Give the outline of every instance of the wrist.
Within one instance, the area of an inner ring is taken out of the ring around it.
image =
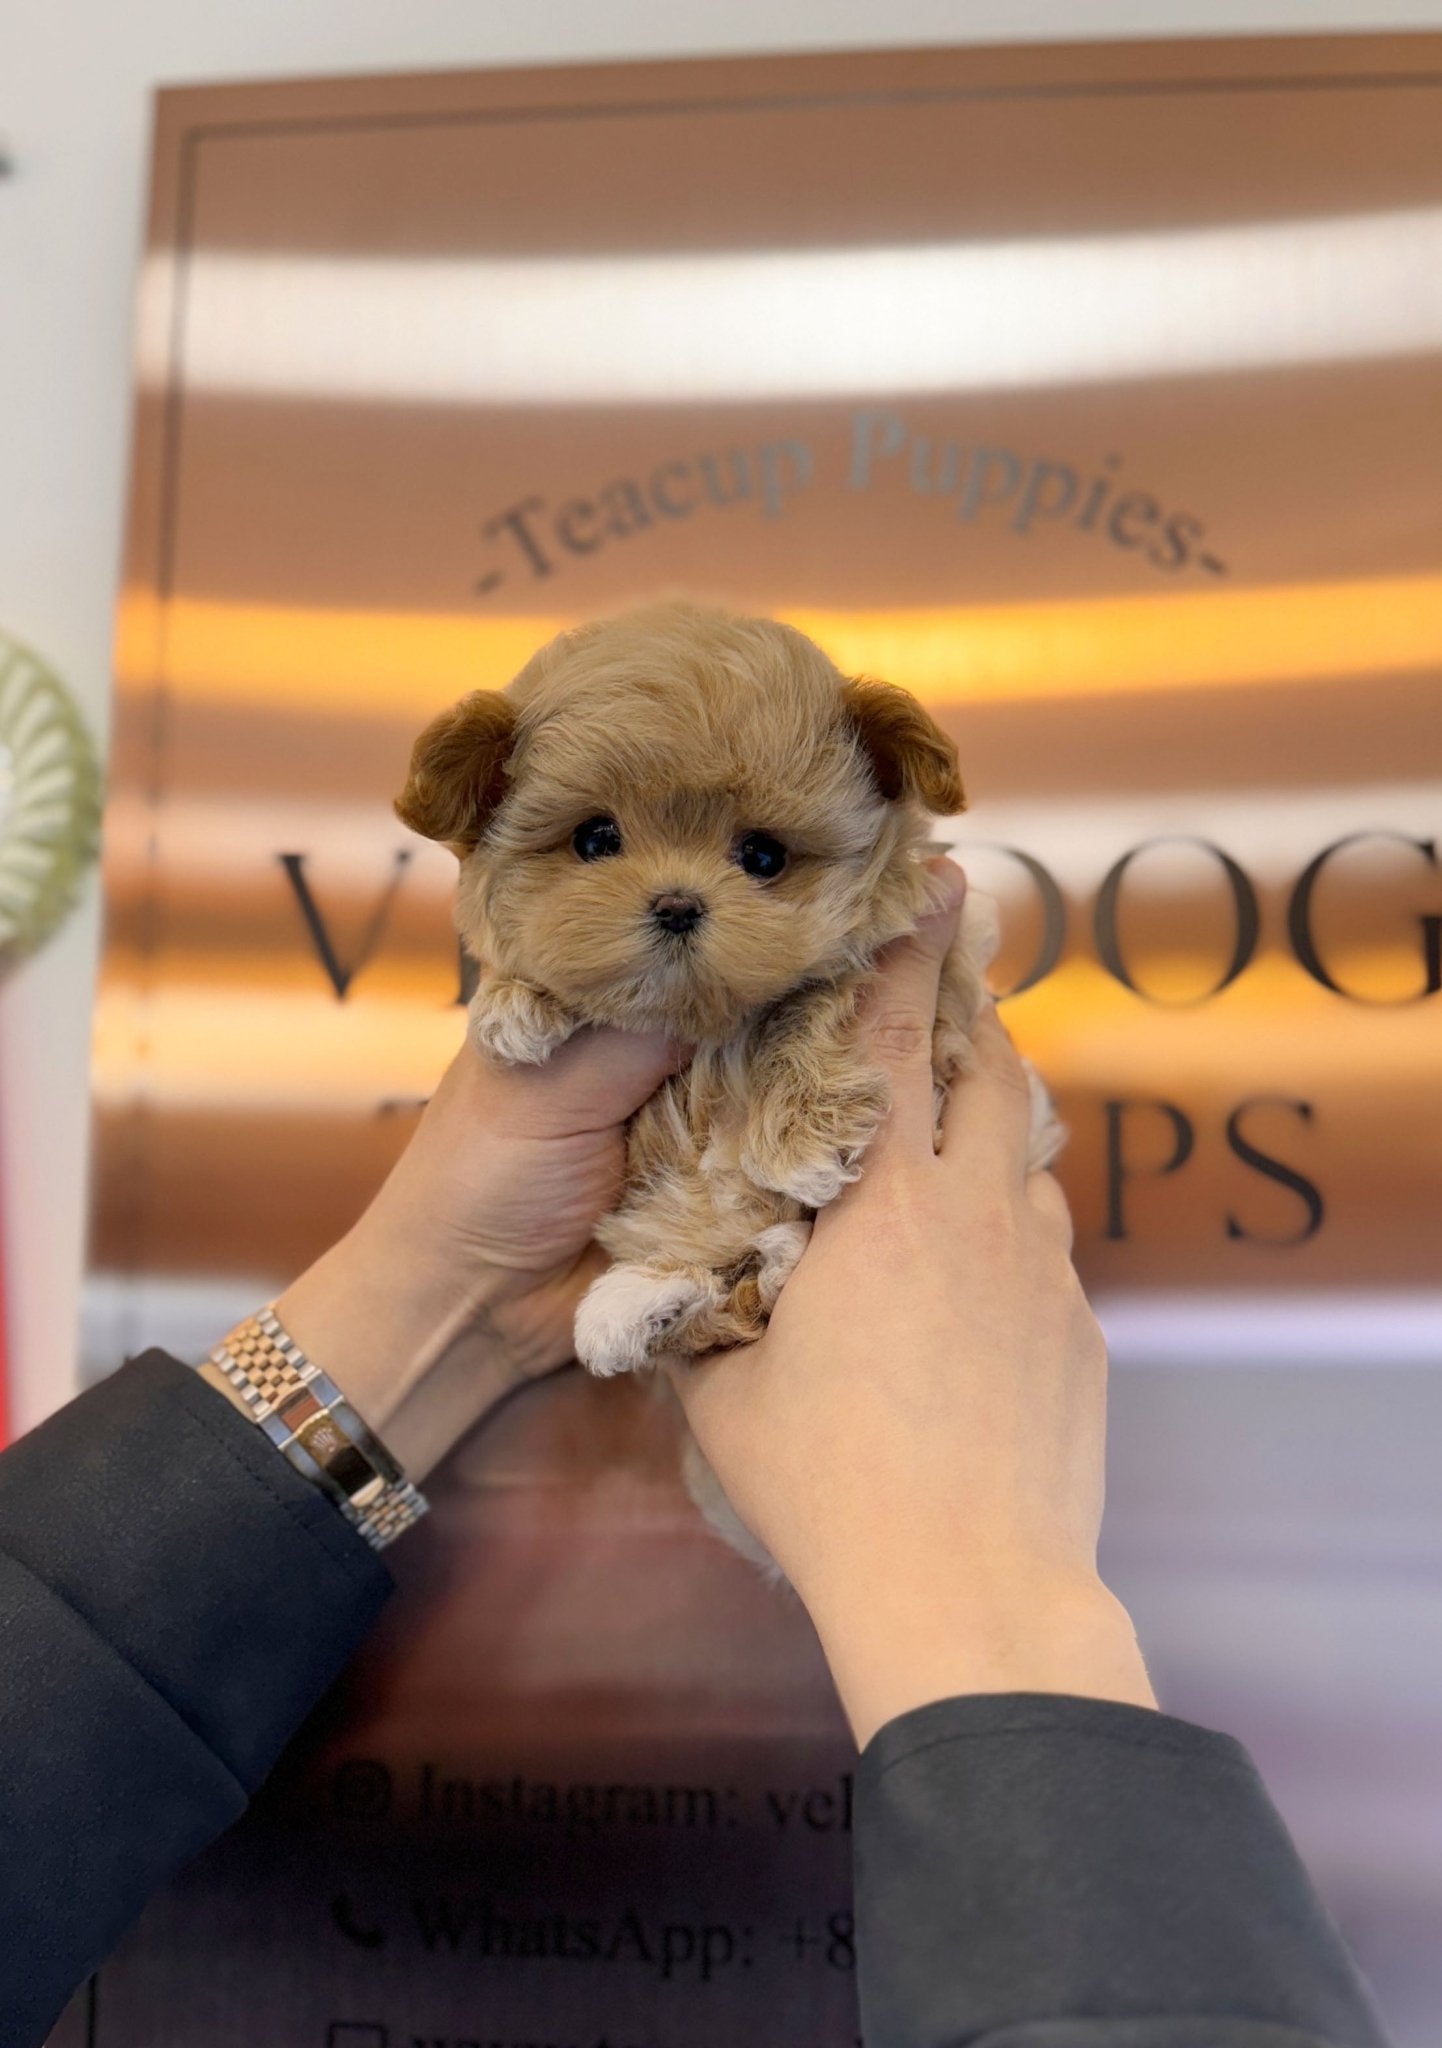
[[[401,1246],[392,1234],[367,1230],[365,1217],[276,1298],[276,1316],[295,1343],[332,1378],[367,1426],[384,1442],[410,1478],[419,1481],[515,1384],[491,1328],[492,1308],[500,1293],[500,1281],[489,1269],[477,1265],[462,1287],[426,1246]]]
[[[1150,1708],[1157,1706],[1129,1614],[1095,1575],[1068,1576],[1019,1568],[983,1584],[975,1580],[886,1588],[879,1597],[819,1602],[811,1611],[843,1706],[859,1748],[888,1720],[937,1700],[976,1693],[1046,1692],[1112,1700]]]
[[[384,1549],[426,1513],[427,1502],[329,1375],[298,1347],[267,1304],[233,1327],[198,1368],[200,1375],[238,1407],[300,1475],[321,1489],[371,1548]]]

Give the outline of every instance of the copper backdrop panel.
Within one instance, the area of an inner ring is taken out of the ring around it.
[[[97,1043],[98,1191],[88,1334],[92,1370],[156,1338],[193,1352],[344,1229],[382,1173],[461,1030],[449,855],[408,840],[388,810],[415,730],[463,689],[503,682],[559,624],[675,584],[796,619],[846,664],[917,688],[957,736],[973,806],[954,836],[1008,915],[999,979],[1013,1032],[1051,1077],[1074,1135],[1061,1167],[1117,1364],[1109,1569],[1137,1613],[1167,1704],[1249,1740],[1407,2042],[1442,2001],[1442,1661],[1432,1456],[1438,1419],[1439,1067],[1442,534],[1442,42],[1389,38],[736,61],[189,91],[162,96],[140,314],[136,445],[107,862],[110,919]],[[99,2045],[537,2040],[652,2048],[851,2042],[847,1747],[804,1619],[699,1531],[677,1488],[666,1421],[632,1390],[570,1381],[536,1394],[453,1460],[433,1522],[401,1551],[406,1597],[259,1815],[153,1909],[103,1977],[88,2024]]]

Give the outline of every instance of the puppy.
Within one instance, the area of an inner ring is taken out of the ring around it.
[[[885,683],[847,678],[795,628],[670,599],[567,631],[538,651],[503,692],[476,691],[420,734],[396,813],[413,830],[451,846],[462,863],[455,920],[481,974],[468,1022],[474,1045],[498,1062],[541,1063],[582,1024],[670,1032],[695,1048],[687,1066],[638,1111],[630,1126],[624,1199],[596,1232],[614,1262],[583,1299],[576,1321],[577,1356],[604,1377],[755,1340],[806,1244],[813,1215],[856,1177],[887,1103],[886,1085],[857,1032],[857,1009],[879,948],[912,929],[934,900],[925,854],[931,819],[965,805],[954,745],[909,693]],[[943,974],[932,1048],[938,1115],[949,1081],[965,1067],[996,935],[994,905],[973,893]],[[687,1477],[703,1509],[736,1546],[756,1554],[693,1450]],[[1032,1163],[1048,1164],[1062,1136],[1040,1083],[1034,1084]]]

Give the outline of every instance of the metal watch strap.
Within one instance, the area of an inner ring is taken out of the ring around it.
[[[295,1468],[329,1494],[340,1510],[374,1549],[383,1549],[428,1510],[425,1498],[403,1475],[398,1464],[352,1408],[333,1381],[296,1346],[268,1306],[236,1326],[210,1353],[210,1362],[240,1398],[245,1410]]]

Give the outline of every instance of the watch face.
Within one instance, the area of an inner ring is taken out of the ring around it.
[[[76,709],[58,678],[30,651],[0,633],[0,969],[44,940],[63,918],[71,904],[79,877],[97,849],[100,798],[98,769],[90,739]]]

